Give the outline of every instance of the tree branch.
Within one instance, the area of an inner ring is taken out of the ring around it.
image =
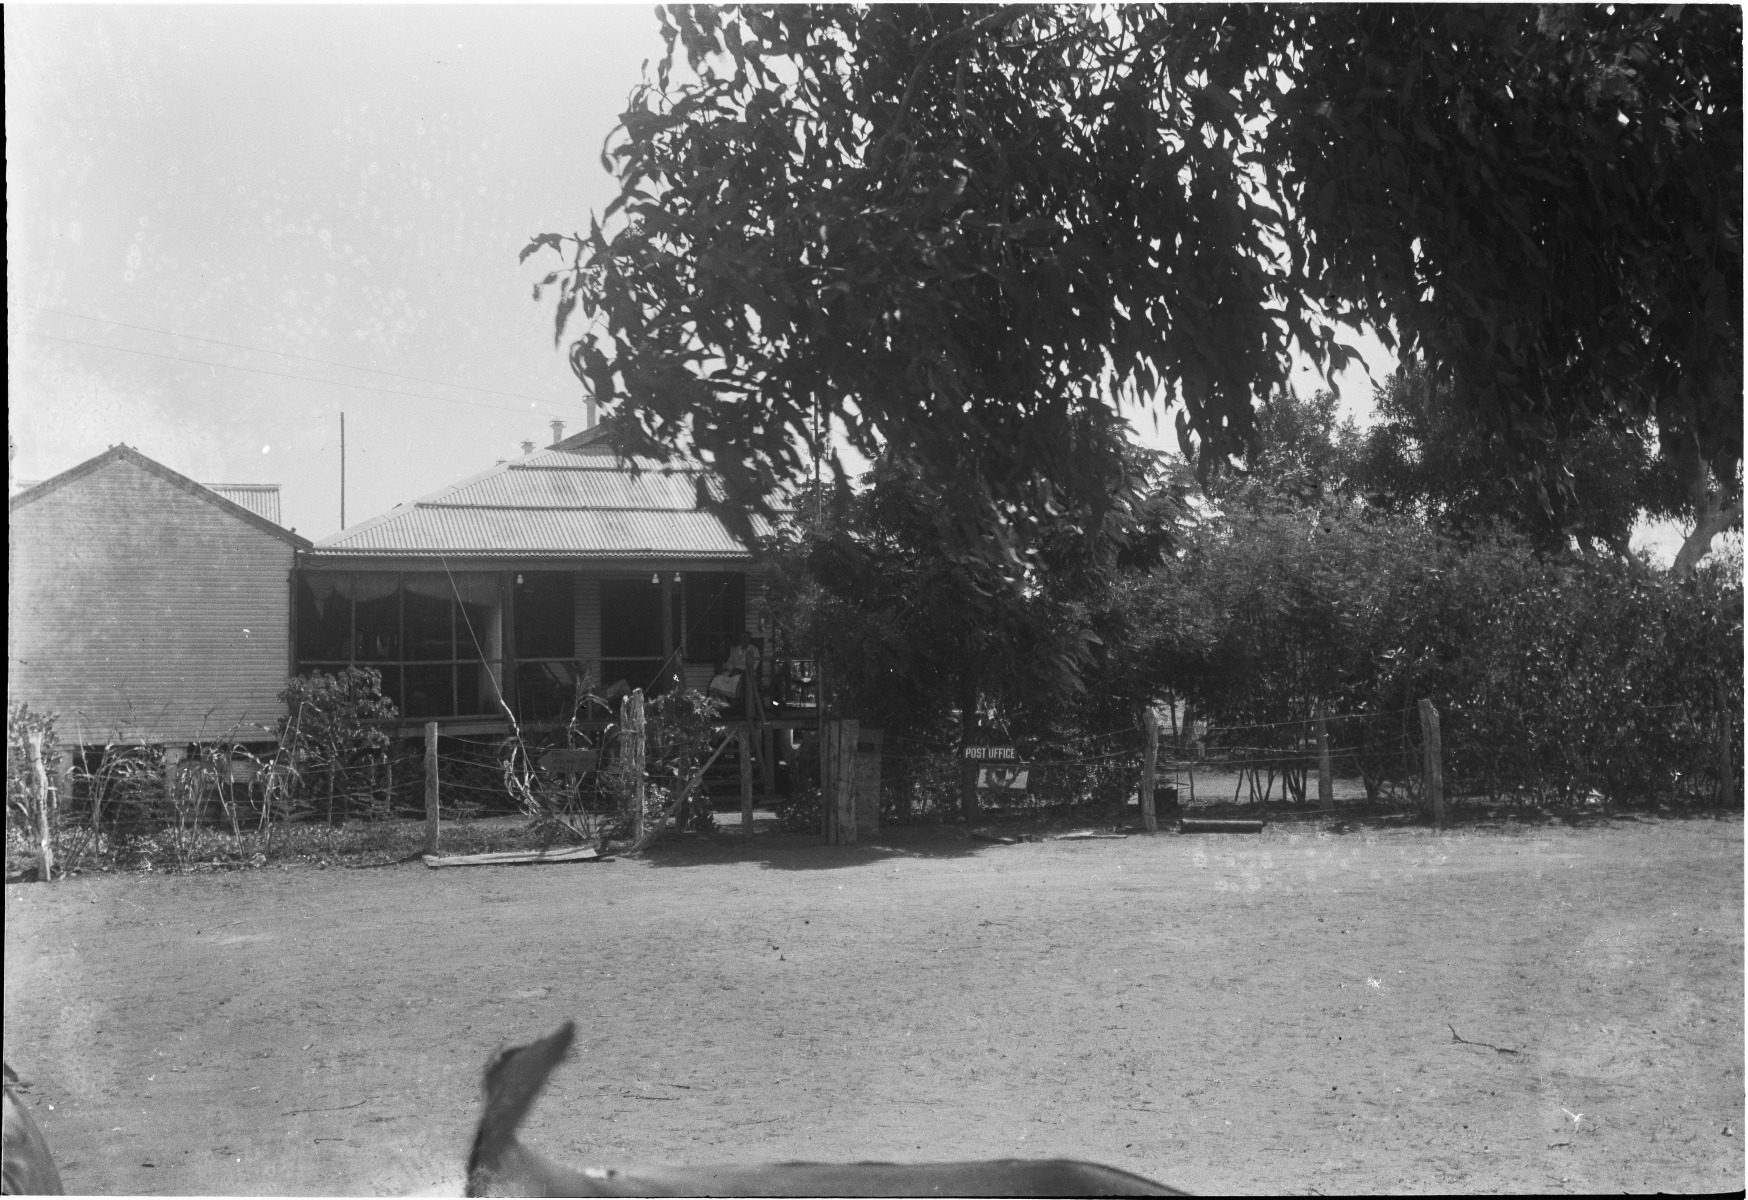
[[[881,138],[870,158],[871,162],[877,163],[883,158],[887,144],[901,132],[906,122],[915,93],[923,76],[937,52],[950,44],[967,41],[993,29],[998,29],[1036,7],[1029,4],[1016,4],[1007,6],[971,24],[938,37],[926,47],[902,94],[898,112],[891,127]]]

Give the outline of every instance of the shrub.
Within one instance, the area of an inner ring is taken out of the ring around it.
[[[325,818],[331,824],[345,813],[345,800],[336,810],[336,797],[345,797],[348,773],[388,747],[389,736],[375,723],[396,717],[395,705],[382,694],[380,672],[369,668],[349,667],[335,674],[316,672],[291,678],[278,697],[287,709],[279,724],[280,745],[289,753],[299,786],[296,794],[307,796],[311,781],[320,786]]]

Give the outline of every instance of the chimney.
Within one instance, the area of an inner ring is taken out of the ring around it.
[[[553,444],[556,445],[563,440],[565,426],[563,421],[554,419],[550,424],[553,437]]]
[[[534,440],[525,440],[521,442],[521,449],[524,456],[532,454],[536,448]]]
[[[597,422],[597,403],[591,395],[586,401],[586,429],[590,429],[594,428]]]

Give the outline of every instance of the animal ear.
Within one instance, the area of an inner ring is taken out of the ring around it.
[[[574,1039],[575,1023],[567,1020],[554,1033],[527,1046],[510,1048],[497,1053],[487,1066],[484,1076],[484,1107],[468,1166],[470,1181],[479,1170],[491,1171],[515,1143],[515,1133],[548,1078],[567,1053]]]

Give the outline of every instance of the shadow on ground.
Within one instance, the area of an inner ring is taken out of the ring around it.
[[[944,824],[887,826],[868,843],[827,847],[815,833],[781,830],[771,813],[757,813],[751,843],[741,837],[738,814],[726,814],[714,834],[666,834],[640,857],[655,867],[687,867],[746,861],[779,871],[829,870],[903,858],[940,859],[971,858],[1018,842],[1120,836],[1145,836],[1140,819],[1132,814],[1123,820],[1086,812],[1077,821],[1072,814],[986,813],[976,825]],[[1486,831],[1558,826],[1577,828],[1669,821],[1741,821],[1743,813],[1709,806],[1649,806],[1639,811],[1474,806],[1454,804],[1444,828]],[[1158,818],[1159,836],[1179,837],[1177,821],[1181,816],[1262,819],[1267,824],[1339,834],[1412,827],[1435,827],[1430,818],[1396,809],[1322,811],[1310,806],[1275,806],[1215,804],[1160,811]]]
[[[837,869],[902,858],[964,858],[997,847],[968,837],[956,827],[916,826],[885,830],[872,841],[852,845],[830,846],[823,844],[817,834],[777,830],[774,821],[755,820],[752,840],[742,838],[737,824],[721,825],[715,834],[669,834],[658,840],[642,856],[650,865],[661,867],[690,867],[740,861],[756,862],[767,869],[796,871]]]

